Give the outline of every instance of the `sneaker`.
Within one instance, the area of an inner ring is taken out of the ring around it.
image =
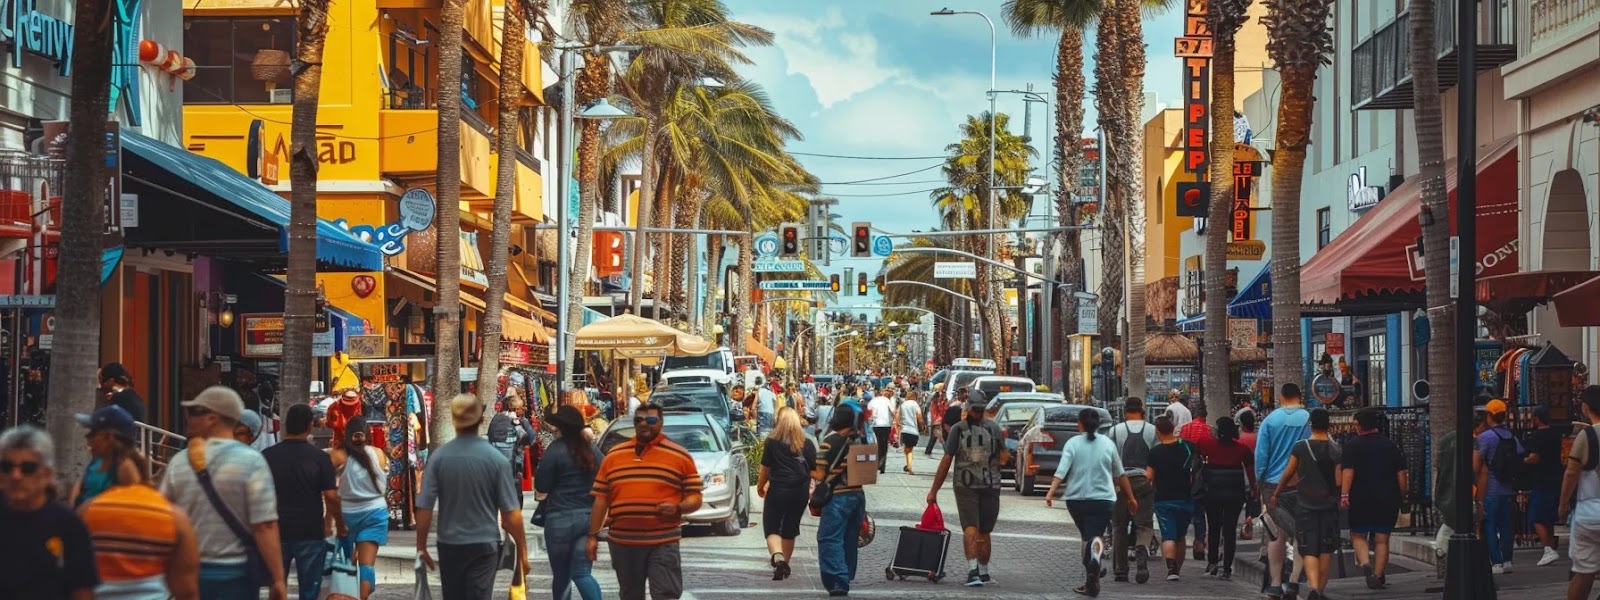
[[[1135,550],[1136,568],[1135,581],[1139,584],[1143,584],[1147,583],[1150,577],[1148,566],[1148,548],[1140,544]]]
[[[986,573],[982,573],[979,577],[983,585],[997,585],[997,581],[992,578],[990,574]]]
[[[848,590],[840,589],[835,589],[828,592],[830,597],[847,597],[849,594]]]
[[[1317,590],[1313,590],[1307,595],[1307,600],[1326,600],[1326,596]]]
[[[1130,581],[1128,576],[1125,574],[1120,575],[1115,575],[1113,578],[1113,582],[1118,583],[1127,583]]]
[[[1175,582],[1180,580],[1180,575],[1175,571],[1168,570],[1170,571],[1166,577],[1166,581]]]
[[[1493,564],[1491,567],[1491,571],[1493,575],[1501,575],[1505,573],[1504,568],[1502,564]]]
[[[1544,547],[1541,559],[1537,562],[1537,566],[1547,566],[1560,558],[1559,553],[1554,548]]]
[[[1220,569],[1219,563],[1212,562],[1207,564],[1204,572],[1207,575],[1215,577],[1218,573]]]
[[[1168,573],[1166,577],[1166,581],[1178,581],[1180,578],[1179,572],[1180,568],[1174,559],[1167,559],[1166,562]]]
[[[1218,580],[1227,581],[1231,581],[1232,577],[1232,571],[1231,567],[1222,568],[1217,576]]]
[[[1205,549],[1203,545],[1196,544],[1192,550],[1192,554],[1193,560],[1199,561],[1205,559]]]
[[[1265,591],[1265,595],[1271,598],[1281,598],[1285,592],[1281,586],[1268,586]]]
[[[977,569],[970,569],[967,580],[964,585],[968,587],[980,587],[984,585],[984,583],[979,574]]]
[[[1502,564],[1503,572],[1508,574],[1513,572],[1513,563],[1509,560]]]

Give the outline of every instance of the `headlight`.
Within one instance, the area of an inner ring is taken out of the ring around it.
[[[707,476],[704,481],[705,487],[716,487],[726,485],[727,481],[726,475],[720,473]]]

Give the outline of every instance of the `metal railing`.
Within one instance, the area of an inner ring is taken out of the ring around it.
[[[138,431],[138,449],[147,459],[152,481],[161,476],[171,457],[184,450],[187,446],[187,437],[156,427],[141,423],[137,423]]]
[[[29,227],[40,225],[44,228],[55,229],[61,222],[61,197],[65,179],[65,161],[44,156],[19,152],[0,152],[0,226]],[[45,216],[44,223],[36,223],[36,217]],[[41,190],[45,192],[44,198],[36,197]]]
[[[1528,4],[1529,18],[1529,52],[1537,51],[1562,40],[1567,34],[1584,26],[1593,26],[1600,18],[1600,0],[1534,0]]]

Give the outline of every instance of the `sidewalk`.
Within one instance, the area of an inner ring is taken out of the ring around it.
[[[1343,553],[1344,570],[1342,574],[1336,564],[1325,595],[1331,600],[1392,599],[1436,599],[1442,596],[1442,580],[1437,576],[1432,536],[1396,534],[1391,538],[1391,554],[1387,588],[1380,590],[1368,589],[1351,553]],[[1520,548],[1515,551],[1513,561],[1517,566],[1514,572],[1494,577],[1500,600],[1546,600],[1564,597],[1570,560],[1565,557],[1543,568],[1535,565],[1543,550],[1532,548]],[[1260,554],[1259,540],[1239,543],[1235,568],[1235,579],[1250,590],[1245,597],[1253,596],[1260,587],[1265,565],[1258,558]]]

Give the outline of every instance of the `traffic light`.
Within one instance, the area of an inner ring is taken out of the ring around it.
[[[886,278],[883,274],[876,277],[876,286],[878,291],[880,295],[886,293]]]
[[[796,223],[784,223],[779,226],[780,240],[780,258],[793,259],[798,258],[800,251],[800,225]]]
[[[854,222],[852,225],[852,257],[860,258],[872,256],[872,244],[871,227],[870,222]],[[863,293],[865,293],[863,286]]]
[[[831,291],[836,293],[841,290],[841,284],[840,275],[834,274],[830,276],[830,285]]]
[[[854,269],[848,267],[844,269],[843,279],[846,285],[850,285],[849,282],[853,280]],[[845,293],[846,296],[851,295],[849,288],[846,288]]]
[[[596,232],[593,239],[592,260],[596,273],[600,277],[607,277],[619,274],[624,271],[624,234],[620,232]]]
[[[857,291],[857,295],[864,296],[868,294],[868,275],[864,272],[858,274]]]

